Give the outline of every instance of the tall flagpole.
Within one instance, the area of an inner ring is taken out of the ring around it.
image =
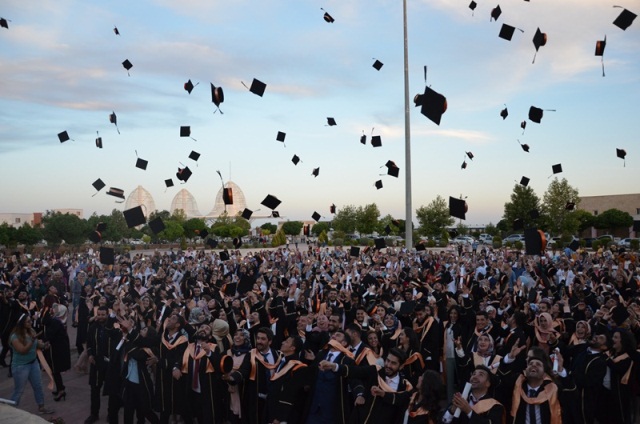
[[[405,201],[405,245],[408,250],[413,247],[412,205],[411,174],[411,159],[410,136],[410,113],[408,59],[408,46],[407,23],[407,1],[403,0],[403,16],[404,38],[404,84],[405,106]]]

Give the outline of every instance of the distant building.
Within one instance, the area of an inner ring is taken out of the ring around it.
[[[577,208],[586,211],[596,216],[609,209],[617,209],[628,213],[633,217],[634,221],[640,221],[640,192],[633,194],[610,195],[592,196],[588,196],[580,197],[580,201]],[[609,230],[601,230],[599,235],[597,230],[592,228],[589,236],[594,237],[604,234]],[[618,234],[613,236],[630,237],[625,230],[621,230]],[[632,227],[629,227],[628,233],[632,234]]]
[[[200,211],[199,211],[195,197],[186,189],[181,189],[174,197],[171,203],[170,213],[173,215],[176,210],[182,210],[185,214],[188,219],[201,217]]]
[[[83,209],[72,209],[69,208],[65,209],[54,209],[50,212],[64,214],[69,214],[78,216],[80,219],[84,219]]]
[[[221,186],[216,196],[214,207],[206,216],[208,218],[217,218],[226,212],[229,217],[234,217],[243,212],[246,207],[246,200],[243,192],[237,184],[229,180],[224,186],[226,188],[232,188],[233,204],[229,205],[225,205],[223,199],[223,190]]]
[[[148,218],[150,214],[156,210],[155,202],[151,194],[145,189],[139,185],[127,198],[125,204],[125,210],[141,206],[144,216]]]
[[[33,213],[0,213],[0,225],[6,224],[15,228],[18,228],[27,223],[31,226],[35,225]]]

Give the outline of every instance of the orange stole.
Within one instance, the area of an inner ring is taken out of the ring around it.
[[[624,385],[628,384],[630,378],[631,372],[633,365],[633,361],[631,361],[631,363],[628,369],[621,379],[621,384],[625,384]],[[627,353],[623,354],[611,359],[615,363],[617,363],[630,357]]]
[[[360,365],[363,359],[367,358],[367,362],[368,361],[370,365],[374,365],[379,357],[370,349],[371,348],[365,347],[355,360],[356,365]]]
[[[383,378],[378,375],[378,386],[384,391],[388,393],[398,393],[397,391],[392,389],[386,382]],[[406,380],[402,380],[401,379],[400,384],[404,381],[406,385],[406,391],[410,391],[413,390],[413,386]],[[375,367],[378,368],[379,370],[379,367]]]
[[[501,356],[497,355],[496,355],[493,360],[488,366],[488,367],[494,375],[497,371],[498,367],[493,368],[495,367],[493,366],[499,363],[502,358]],[[484,365],[484,361],[482,356],[479,355],[475,352],[473,352],[473,360],[474,368],[478,365]]]
[[[198,354],[199,355],[195,355],[195,350],[196,344],[191,342],[185,350],[183,355],[182,366],[181,372],[184,374],[188,373],[188,362],[190,357],[196,360],[202,359],[206,355],[206,351],[202,348]],[[206,373],[210,373],[215,372],[211,361],[207,361],[206,369]],[[211,351],[215,351],[216,345],[212,343],[207,343]]]
[[[334,340],[329,340],[328,345],[339,351],[348,357],[352,359],[354,359],[354,354],[350,351],[342,346],[341,344]]]
[[[485,399],[481,400],[472,406],[471,407],[474,413],[478,414],[482,414],[487,412],[496,405],[501,405],[501,403],[494,399],[490,398],[491,399]],[[503,417],[503,423],[504,421],[504,415]]]
[[[423,357],[419,352],[415,352],[404,362],[403,367],[406,366],[410,365],[416,361],[419,361],[423,370],[425,367],[425,365]]]
[[[250,380],[254,381],[256,377],[257,371],[257,366],[256,361],[259,361],[266,368],[270,370],[274,370],[282,358],[282,354],[281,353],[273,365],[265,361],[261,354],[259,354],[255,348],[250,351],[251,369],[249,377]]]
[[[285,375],[290,371],[295,371],[301,368],[307,367],[307,365],[297,360],[291,360],[279,371],[275,373],[275,374],[271,376],[271,380],[273,381],[278,379]]]
[[[523,389],[523,383],[526,378],[523,374],[518,377],[516,382],[513,397],[511,415],[515,418],[521,400],[524,400],[526,404],[540,405],[545,402],[549,401],[551,419],[550,424],[562,424],[561,408],[557,398],[557,387],[554,383],[548,384],[545,386],[543,391],[535,398],[530,398]],[[545,375],[544,380],[551,380],[551,377]]]
[[[420,339],[420,341],[422,341],[430,329],[430,328],[434,321],[434,317],[428,317],[422,325],[418,325],[416,321],[413,324],[413,328],[416,333],[417,334],[421,334]]]

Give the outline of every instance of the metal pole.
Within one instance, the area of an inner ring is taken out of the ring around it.
[[[405,106],[405,201],[405,245],[407,249],[413,248],[412,231],[412,201],[411,178],[411,160],[410,137],[410,102],[409,98],[408,49],[407,20],[407,1],[403,0],[403,19],[404,41],[404,84]]]

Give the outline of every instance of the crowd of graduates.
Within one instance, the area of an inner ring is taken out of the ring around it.
[[[0,317],[2,342],[1,365],[6,366],[28,350],[23,341],[38,338],[39,364],[50,373],[56,401],[67,396],[60,373],[71,369],[67,325],[77,327],[78,372],[86,368],[91,395],[88,423],[98,422],[103,402],[108,422],[117,423],[120,410],[124,409],[124,422],[268,424],[427,423],[601,423],[629,424],[635,421],[639,390],[640,282],[637,255],[613,248],[595,252],[564,250],[526,256],[522,251],[481,246],[476,249],[349,249],[310,246],[306,249],[288,248],[256,251],[174,250],[145,255],[131,253],[115,256],[114,265],[103,265],[95,254],[4,255],[0,261],[1,278]],[[19,401],[25,382],[17,379],[14,400]]]

